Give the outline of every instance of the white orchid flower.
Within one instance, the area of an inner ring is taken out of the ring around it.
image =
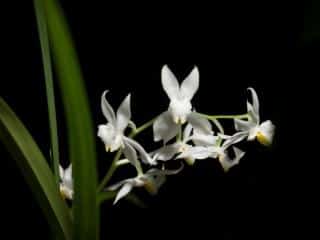
[[[237,148],[233,147],[235,153],[235,157],[232,159],[230,158],[227,150],[231,146],[241,141],[248,136],[245,132],[240,132],[231,136],[221,135],[215,138],[215,143],[212,145],[203,145],[193,147],[182,153],[176,158],[185,158],[189,156],[193,156],[193,158],[201,160],[209,158],[217,158],[225,171],[228,171],[230,167],[234,165],[239,163],[240,159],[244,156],[244,152]],[[225,139],[222,145],[220,145],[220,140]]]
[[[130,121],[131,117],[130,100],[130,94],[124,99],[117,111],[116,116],[113,109],[106,99],[105,97],[108,91],[105,91],[102,95],[101,101],[101,105],[102,111],[108,122],[107,124],[98,126],[98,135],[104,143],[107,152],[114,152],[120,148],[124,150],[124,153],[129,161],[137,168],[140,168],[140,164],[137,159],[138,158],[133,156],[136,155],[136,149],[140,154],[141,158],[143,162],[151,165],[155,165],[156,161],[150,157],[139,143],[125,136],[124,133],[125,129],[130,125],[134,125],[134,123]]]
[[[218,137],[213,135],[212,127],[210,123],[207,119],[201,119],[201,125],[205,127],[206,131],[202,131],[201,128],[194,129],[191,124],[187,124],[183,132],[183,135],[181,141],[178,141],[172,144],[166,145],[153,153],[158,154],[156,159],[163,161],[167,161],[173,158],[175,154],[181,153],[179,154],[185,153],[189,153],[193,152],[189,150],[195,147],[187,142],[192,140],[196,146],[205,146],[214,145],[216,142]],[[197,157],[190,154],[184,155],[184,159],[189,165],[193,165]],[[191,136],[192,130],[193,132]],[[210,132],[210,134],[207,133]]]
[[[104,115],[108,122],[107,124],[101,125],[98,126],[98,137],[100,137],[104,143],[107,152],[113,152],[117,150],[121,147],[124,147],[124,143],[123,139],[125,130],[129,124],[131,116],[130,103],[130,94],[125,98],[118,109],[116,115],[113,109],[106,99],[105,97],[108,91],[105,91],[102,95],[101,101],[101,105],[102,111]]]
[[[242,131],[247,132],[249,141],[256,139],[262,144],[265,145],[270,145],[272,142],[275,130],[275,126],[273,124],[270,120],[266,121],[265,121],[260,124],[259,106],[259,102],[258,97],[254,89],[253,88],[249,88],[247,89],[251,92],[252,98],[252,104],[248,102],[247,103],[247,108],[249,116],[249,120],[247,121],[241,120],[239,119],[235,119],[235,127],[237,131]]]
[[[197,121],[194,121],[192,122],[194,127],[192,136],[191,137],[191,138],[193,142],[196,146],[210,146],[215,145],[219,137],[214,135],[214,133],[212,129],[212,126],[208,120],[204,118],[198,118]]]
[[[154,140],[157,141],[164,140],[165,143],[177,135],[178,132],[181,125],[188,121],[190,124],[201,127],[203,126],[199,124],[199,120],[200,116],[192,112],[192,106],[191,101],[193,97],[197,91],[199,87],[199,72],[196,66],[189,75],[185,79],[180,86],[175,76],[166,65],[162,68],[162,77],[161,77],[163,89],[164,89],[170,100],[170,102],[168,110],[160,115],[156,120],[153,125],[154,135]]]
[[[245,152],[236,147],[232,147],[232,148],[234,152],[234,158],[230,158],[230,157],[227,153],[224,158],[219,158],[219,161],[224,171],[227,172],[229,171],[229,169],[236,165],[238,165],[241,159],[242,159],[245,154]]]
[[[60,184],[60,192],[63,198],[66,199],[72,200],[73,198],[73,188],[72,169],[72,164],[70,164],[68,168],[64,169],[59,165]]]
[[[182,139],[172,144],[166,145],[155,151],[151,154],[158,160],[163,161],[167,161],[173,158],[177,153],[181,153],[187,151],[193,146],[187,143],[191,140],[191,138],[192,126],[188,123],[183,132]],[[188,164],[193,164],[194,160],[190,157],[186,157],[185,159]]]
[[[175,76],[168,67],[165,65],[162,70],[162,85],[170,100],[169,111],[174,122],[177,124],[181,123],[182,124],[187,121],[187,117],[191,112],[192,108],[191,101],[194,95],[199,87],[199,72],[197,67],[195,67],[182,83],[180,86]]]
[[[229,169],[235,165],[239,164],[239,163],[241,159],[245,154],[246,153],[236,147],[232,147],[232,148],[234,152],[234,156],[232,159],[229,155],[228,148],[230,148],[232,145],[237,143],[241,141],[247,137],[246,133],[239,132],[241,133],[237,133],[232,136],[223,136],[221,137],[226,139],[224,142],[221,146],[214,147],[211,149],[212,153],[212,157],[217,158],[225,172],[229,171]]]
[[[156,169],[154,168],[149,170],[145,173],[143,174],[139,174],[137,177],[124,180],[109,187],[105,190],[112,191],[113,191],[120,188],[120,189],[114,201],[114,205],[115,204],[121,199],[128,195],[134,187],[145,187],[145,188],[149,193],[153,195],[157,194],[159,189],[163,184],[165,182],[167,174],[168,175],[172,175],[176,174],[182,170],[183,166],[183,164],[179,169],[175,170],[166,170]]]

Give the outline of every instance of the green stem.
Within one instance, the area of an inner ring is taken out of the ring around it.
[[[98,192],[101,192],[106,184],[107,184],[113,175],[113,174],[117,168],[118,167],[116,163],[120,158],[122,154],[122,150],[118,150],[118,151],[115,156],[112,162],[110,167],[107,172],[100,184],[98,188]]]
[[[154,121],[158,118],[158,116],[154,118],[142,125],[138,128],[134,130],[130,133],[129,138],[133,138],[137,135],[139,134],[148,128],[153,125]]]
[[[55,178],[57,185],[59,185],[59,147],[58,143],[57,120],[55,102],[54,88],[53,81],[53,73],[51,59],[49,44],[48,34],[47,27],[47,23],[43,12],[40,5],[40,1],[35,1],[34,3],[37,21],[38,30],[42,56],[45,79],[46,92],[48,108],[48,113],[50,130],[51,146],[51,152],[50,156],[53,162],[53,170]]]
[[[249,116],[248,113],[244,114],[234,115],[209,115],[198,113],[200,115],[210,120],[225,119],[248,119]]]

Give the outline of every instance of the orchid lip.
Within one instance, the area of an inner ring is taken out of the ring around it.
[[[267,139],[265,135],[264,136],[260,130],[258,133],[257,131],[256,137],[259,143],[261,143],[261,144],[266,146],[270,145],[270,141]]]

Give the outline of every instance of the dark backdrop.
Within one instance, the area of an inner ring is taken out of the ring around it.
[[[70,24],[82,65],[88,93],[96,125],[105,121],[100,111],[100,95],[106,88],[111,90],[109,98],[112,105],[118,106],[124,97],[131,91],[133,119],[139,125],[167,108],[168,100],[161,87],[160,72],[162,65],[167,63],[179,79],[183,79],[196,64],[200,69],[200,89],[193,101],[197,110],[206,113],[241,113],[245,110],[246,88],[251,86],[256,89],[261,101],[262,118],[272,120],[277,127],[274,145],[270,150],[255,143],[242,146],[247,152],[240,165],[233,168],[228,174],[224,174],[217,161],[209,160],[187,168],[180,175],[170,177],[156,197],[150,197],[142,191],[137,191],[146,201],[150,208],[142,210],[124,201],[112,208],[108,203],[102,209],[102,239],[106,239],[109,234],[123,238],[128,234],[145,239],[156,236],[184,238],[196,233],[199,239],[258,239],[282,237],[300,232],[301,228],[296,219],[300,212],[305,212],[303,204],[296,199],[302,196],[299,191],[303,165],[295,160],[302,156],[307,157],[298,148],[301,138],[296,136],[308,128],[302,115],[311,112],[312,106],[301,102],[302,96],[308,95],[317,69],[312,57],[316,55],[318,44],[316,18],[310,17],[317,7],[309,2],[274,1],[262,2],[230,2],[203,4],[197,2],[174,4],[165,2],[139,4],[122,2],[103,4],[99,1],[71,1],[62,1]],[[2,9],[10,15],[3,17],[3,61],[0,94],[18,114],[39,143],[44,153],[48,156],[49,143],[45,93],[40,52],[33,10],[31,1],[21,1],[18,8],[15,3]],[[10,239],[18,239],[21,234],[26,238],[47,239],[48,228],[42,215],[16,165],[1,144],[1,216],[4,221],[0,230],[12,235]],[[99,139],[97,139],[100,175],[107,168],[109,160]],[[58,97],[58,107],[61,144],[66,143],[63,113]],[[62,147],[63,161],[67,161],[66,147]],[[151,129],[145,136],[151,138]],[[294,166],[302,167],[298,172]]]

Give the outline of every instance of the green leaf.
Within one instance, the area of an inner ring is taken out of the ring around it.
[[[56,114],[55,99],[53,79],[53,74],[51,60],[50,52],[48,35],[47,30],[47,25],[44,14],[43,9],[40,4],[41,2],[35,0],[34,4],[38,27],[43,63],[46,91],[48,108],[48,112],[50,131],[52,158],[55,179],[58,187],[60,177],[59,176],[59,162],[60,164],[59,155],[58,133],[57,126],[57,119]]]
[[[73,165],[73,170],[74,190],[75,194],[73,204],[74,228],[74,239],[79,240],[98,239],[99,235],[99,206],[97,200],[97,182],[95,136],[86,92],[75,49],[64,17],[61,9],[56,0],[47,0],[42,2],[47,22],[50,43],[52,48],[53,59],[55,64],[59,81],[58,80],[64,106],[67,123],[70,159]]]
[[[0,100],[0,139],[4,144],[15,159],[22,173],[30,187],[45,215],[50,226],[60,239],[72,240],[71,228],[72,230],[72,223],[68,207],[62,199],[56,185],[53,175],[42,153],[30,134],[23,124],[1,97]]]

